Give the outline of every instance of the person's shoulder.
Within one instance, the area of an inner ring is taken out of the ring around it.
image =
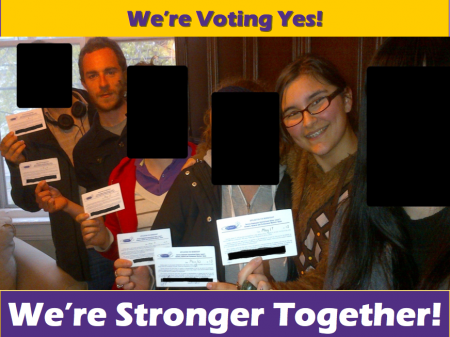
[[[196,178],[200,178],[205,176],[205,175],[209,177],[211,174],[211,167],[203,160],[196,160],[198,161],[191,166],[181,171],[180,176],[183,172],[187,177]]]
[[[112,171],[109,178],[110,184],[114,181],[118,179],[120,180],[122,179],[126,179],[125,177],[135,176],[136,169],[135,164],[136,159],[132,159],[128,157],[124,157],[120,162]]]
[[[205,175],[208,175],[208,169],[210,172],[210,167],[206,162],[202,161],[198,161],[198,162],[189,167],[185,168],[179,173],[172,186],[170,190],[177,190],[184,189],[182,190],[190,189],[197,186],[198,184],[202,184],[202,180],[204,179]]]

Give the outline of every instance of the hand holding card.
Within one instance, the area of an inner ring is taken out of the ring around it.
[[[11,162],[16,165],[18,165],[26,161],[25,157],[22,153],[26,146],[25,142],[22,140],[19,141],[17,136],[12,131],[3,138],[0,144],[0,148],[1,154],[7,161]]]
[[[76,217],[76,221],[80,224],[83,238],[84,242],[87,246],[91,245],[99,247],[104,250],[105,250],[109,247],[111,243],[109,239],[109,234],[104,224],[103,218],[101,217],[94,219],[88,220],[89,215],[85,213],[81,213]]]

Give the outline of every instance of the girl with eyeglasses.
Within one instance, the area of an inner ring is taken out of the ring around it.
[[[239,273],[238,281],[241,285],[246,279],[260,289],[322,289],[327,266],[328,249],[330,230],[339,204],[347,198],[354,169],[354,156],[358,143],[354,128],[355,123],[352,108],[352,91],[335,66],[324,58],[309,54],[299,58],[283,70],[277,82],[276,89],[280,95],[280,125],[283,159],[287,165],[287,171],[292,179],[292,203],[298,253],[298,257],[293,257],[299,276],[298,281],[286,282],[269,282],[262,272],[261,258],[254,259]],[[250,273],[258,266],[254,274]]]

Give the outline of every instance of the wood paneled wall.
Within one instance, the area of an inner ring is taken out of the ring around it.
[[[311,52],[328,58],[338,67],[353,91],[354,103],[354,109],[359,110],[366,69],[374,53],[382,42],[382,38],[370,38],[316,37],[312,38],[304,37],[243,37],[229,37],[205,38],[195,37],[193,38],[176,38],[177,65],[188,65],[189,81],[189,135],[192,141],[199,141],[203,124],[203,115],[210,103],[211,94],[218,88],[221,82],[231,77],[262,80],[273,90],[277,78],[283,68],[298,57],[306,53]]]

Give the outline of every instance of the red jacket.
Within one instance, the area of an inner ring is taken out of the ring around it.
[[[106,215],[105,220],[106,227],[110,230],[114,237],[114,241],[108,250],[100,253],[107,258],[114,260],[118,259],[117,234],[135,232],[137,231],[137,219],[135,203],[136,170],[135,163],[135,159],[131,159],[126,156],[112,172],[109,179],[109,185],[119,183],[124,203],[125,209],[117,212]],[[196,145],[189,142],[188,145],[192,149],[191,156],[195,155],[196,151]]]

